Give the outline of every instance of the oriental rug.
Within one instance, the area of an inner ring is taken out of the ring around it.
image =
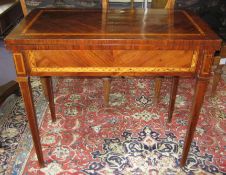
[[[179,85],[178,93],[172,123],[167,124],[167,112],[169,97],[170,83],[169,79],[164,81],[161,91],[161,100],[159,104],[155,104],[153,100],[154,92],[154,83],[153,79],[113,79],[111,85],[111,93],[109,106],[104,106],[103,95],[103,87],[101,79],[79,79],[66,78],[58,80],[55,97],[57,120],[54,124],[51,122],[49,110],[46,110],[41,124],[40,130],[42,146],[46,167],[41,169],[39,168],[34,148],[30,148],[32,143],[29,133],[25,131],[25,135],[12,161],[13,163],[8,169],[7,174],[42,175],[109,175],[113,174],[118,175],[149,175],[206,174],[226,174],[226,142],[225,138],[226,130],[226,84],[222,81],[219,86],[216,98],[210,98],[207,93],[200,117],[195,137],[191,147],[186,166],[182,168],[178,167],[181,156],[185,134],[188,122],[193,92],[194,82],[188,79],[181,79]]]
[[[13,164],[14,160],[11,158],[20,155],[15,153],[19,145],[21,146],[20,142],[26,137],[28,142],[24,142],[27,147],[26,151],[20,154],[25,156],[28,152],[28,151],[31,146],[31,139],[28,127],[27,126],[27,120],[24,108],[23,100],[22,100],[21,96],[17,96],[13,94],[0,106],[0,175],[11,175],[11,173],[5,173],[9,168],[10,164]],[[47,104],[42,94],[42,90],[40,82],[38,78],[34,78],[32,81],[32,85],[34,101],[36,108],[37,108],[36,113],[40,122],[45,111]]]

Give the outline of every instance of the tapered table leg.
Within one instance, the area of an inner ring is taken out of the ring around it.
[[[222,70],[224,65],[219,65],[218,63],[217,67],[214,72],[213,81],[211,93],[211,95],[213,98],[216,94],[217,87],[219,82],[220,82],[221,76],[223,72],[223,70]]]
[[[33,141],[39,163],[41,167],[44,167],[44,162],[42,150],[39,133],[37,120],[34,106],[33,101],[32,95],[32,91],[29,78],[27,77],[19,77],[17,80],[19,84],[21,92],[24,102],[28,120],[30,127]]]
[[[110,90],[111,84],[110,86],[111,82],[111,78],[103,78],[103,85],[104,89],[103,87],[104,91],[104,99],[105,105],[109,105],[109,100]]]
[[[155,78],[155,86],[154,84],[155,88],[154,93],[155,99],[155,103],[158,104],[160,100],[160,93],[162,81],[163,78],[162,77],[159,77]]]
[[[173,77],[172,79],[172,83],[170,95],[170,101],[168,111],[168,123],[169,123],[171,122],[174,109],[175,102],[177,93],[179,78],[180,77]]]
[[[56,120],[55,108],[54,97],[52,82],[52,81],[51,77],[41,77],[41,81],[43,88],[45,96],[49,103],[49,106],[51,114],[52,121],[55,122]]]
[[[182,157],[180,164],[181,167],[185,165],[186,164],[186,160],[188,155],[191,143],[193,139],[197,123],[199,118],[199,114],[203,103],[205,93],[207,88],[208,82],[208,80],[203,80],[197,79],[196,82],[195,89],[195,93],[193,99],[191,111],[188,128],[187,131],[185,139],[184,146],[183,150]]]

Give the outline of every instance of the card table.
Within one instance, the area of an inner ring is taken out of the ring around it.
[[[51,80],[51,76],[83,76],[88,77],[129,76],[169,76],[173,77],[171,99],[169,107],[169,122],[171,119],[177,91],[178,79],[181,77],[189,77],[195,79],[194,93],[189,121],[180,165],[184,167],[188,155],[190,146],[194,135],[205,93],[208,84],[214,52],[220,49],[221,41],[217,35],[197,16],[191,12],[180,10],[174,10],[134,9],[126,10],[120,9],[116,10],[86,9],[67,9],[47,8],[45,9],[37,9],[33,11],[6,37],[5,42],[8,49],[12,50],[15,65],[17,73],[17,78],[23,98],[35,148],[40,166],[44,167],[44,162],[36,116],[32,96],[30,81],[30,76],[40,76],[46,85],[52,120],[56,121]]]

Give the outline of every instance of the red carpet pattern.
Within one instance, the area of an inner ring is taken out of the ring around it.
[[[80,175],[103,175],[107,174],[128,175],[149,175],[162,174],[166,175],[181,174],[222,174],[226,173],[225,147],[226,120],[226,86],[222,81],[216,98],[208,98],[208,91],[201,113],[194,141],[192,145],[186,167],[179,169],[179,162],[183,146],[183,142],[188,122],[189,114],[193,92],[194,82],[186,79],[180,80],[175,110],[173,117],[172,123],[166,124],[169,97],[170,83],[169,79],[164,81],[161,92],[161,101],[157,106],[153,101],[153,79],[113,79],[111,89],[110,103],[108,107],[105,107],[103,101],[102,83],[101,79],[69,79],[59,79],[57,90],[55,97],[57,120],[54,124],[51,122],[49,110],[47,110],[41,125],[41,134],[44,157],[46,164],[45,168],[40,169],[38,165],[36,156],[33,148],[24,167],[23,174],[36,175],[63,175],[67,174]]]

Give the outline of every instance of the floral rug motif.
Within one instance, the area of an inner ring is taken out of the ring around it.
[[[0,173],[1,175],[5,174],[7,175],[11,173],[7,173],[5,172],[9,169],[10,163],[11,162],[13,162],[12,159],[19,146],[19,144],[23,137],[29,137],[31,140],[29,130],[27,127],[27,120],[25,112],[24,107],[23,101],[21,96],[11,95],[4,103],[0,108],[0,164]],[[33,78],[32,81],[32,86],[33,92],[34,102],[36,106],[37,116],[40,120],[46,108],[46,103],[44,97],[43,97],[41,88],[40,83],[37,78]],[[27,141],[27,147],[31,147],[32,145],[30,140],[28,143]],[[26,155],[25,151],[23,154]],[[19,154],[16,155],[19,156]]]
[[[51,122],[49,109],[46,111],[40,130],[42,141],[42,146],[46,167],[40,169],[37,160],[34,149],[34,147],[31,151],[27,148],[28,156],[17,157],[16,161],[12,167],[12,174],[37,175],[65,175],[106,175],[110,174],[121,175],[154,175],[161,174],[165,175],[188,174],[226,174],[226,168],[225,150],[226,142],[225,138],[226,110],[226,84],[221,81],[216,98],[211,98],[207,95],[200,116],[194,141],[192,144],[186,166],[181,169],[179,166],[190,110],[194,84],[192,80],[184,79],[180,80],[176,104],[172,122],[171,124],[166,123],[167,119],[167,111],[169,98],[170,80],[164,80],[161,92],[161,101],[157,106],[153,101],[154,92],[153,88],[154,83],[153,79],[122,79],[118,78],[112,80],[110,100],[109,106],[104,106],[103,93],[103,85],[101,79],[79,79],[63,78],[59,80],[55,96],[57,119],[56,123]],[[23,145],[27,142],[24,140]],[[26,152],[25,148],[22,152]]]

